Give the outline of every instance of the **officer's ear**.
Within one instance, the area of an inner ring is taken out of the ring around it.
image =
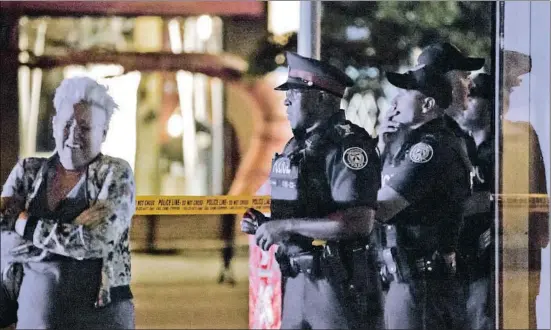
[[[102,143],[106,141],[107,135],[107,128],[104,128],[102,138]]]
[[[422,108],[422,113],[427,113],[434,109],[436,105],[436,102],[434,98],[430,97],[426,97],[425,99],[424,97]]]
[[[323,91],[322,91],[318,93],[318,102],[320,103],[324,103],[327,99],[326,93]]]
[[[319,102],[323,103],[324,104],[328,102],[332,102],[334,98],[335,97],[331,94],[325,91],[321,91],[319,94]]]
[[[319,102],[322,104],[330,104],[334,106],[334,107],[338,107],[340,108],[341,101],[342,99],[337,97],[334,95],[325,91],[321,91],[321,93],[319,93]]]

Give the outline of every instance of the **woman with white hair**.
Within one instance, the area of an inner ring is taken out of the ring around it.
[[[3,187],[2,196],[5,206],[10,201],[24,201],[13,204],[23,209],[2,213],[0,223],[4,229],[16,233],[20,238],[18,246],[9,251],[10,266],[4,273],[5,283],[13,286],[0,291],[15,292],[16,302],[3,297],[1,304],[11,303],[11,308],[2,307],[0,318],[4,323],[17,322],[17,328],[45,329],[134,328],[134,309],[130,287],[130,270],[129,231],[132,216],[135,210],[134,177],[129,164],[124,160],[100,154],[101,146],[105,139],[111,117],[117,106],[105,87],[87,77],[77,77],[64,80],[56,90],[54,101],[56,113],[53,119],[53,131],[56,147],[54,155],[49,158],[26,158],[17,163]]]

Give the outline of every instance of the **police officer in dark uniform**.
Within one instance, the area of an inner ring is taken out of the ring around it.
[[[465,205],[464,224],[459,243],[459,252],[458,271],[463,280],[467,294],[467,321],[470,329],[494,329],[494,315],[495,310],[493,290],[494,284],[494,260],[493,246],[494,222],[492,196],[494,189],[494,168],[495,160],[494,137],[494,116],[492,78],[489,74],[478,74],[473,80],[473,85],[470,92],[468,106],[459,122],[462,128],[468,129],[477,146],[477,156],[474,164],[475,174],[473,183],[473,193]]]
[[[458,122],[466,109],[467,108],[469,89],[472,83],[470,76],[470,71],[481,69],[486,61],[482,58],[467,57],[455,46],[446,42],[444,43],[438,43],[427,46],[418,57],[418,65],[429,65],[443,73],[452,86],[452,101],[445,111],[446,115],[443,117],[448,128],[453,131],[456,135],[462,139],[462,143],[470,158],[476,159],[476,146],[470,134],[459,126]],[[384,151],[386,142],[396,139],[400,139],[398,132],[400,128],[400,124],[389,120],[387,116],[381,126],[380,133],[379,148]]]
[[[425,48],[418,58],[419,64],[429,64],[438,68],[445,73],[452,86],[452,104],[446,110],[446,122],[448,126],[456,135],[462,139],[473,166],[473,181],[476,191],[465,206],[466,216],[480,211],[478,205],[490,206],[490,192],[489,187],[493,188],[493,166],[494,162],[490,159],[494,153],[493,144],[493,137],[487,137],[484,130],[488,129],[488,125],[493,125],[493,116],[490,123],[486,117],[493,109],[481,109],[485,107],[490,108],[492,86],[490,77],[486,74],[478,75],[478,86],[473,89],[473,80],[469,77],[470,71],[481,69],[485,62],[483,58],[473,58],[463,55],[459,49],[450,43],[432,44]],[[487,219],[482,223],[477,224],[475,220],[470,217],[466,219],[462,235],[460,239],[462,252],[458,256],[461,276],[465,282],[467,295],[467,313],[468,325],[474,329],[481,329],[493,326],[494,321],[489,318],[489,309],[493,308],[485,297],[489,292],[486,284],[489,280],[487,269],[492,267],[493,258],[488,260],[491,248],[492,232],[486,223],[493,220],[491,212],[474,217]],[[483,131],[478,130],[473,133],[473,128],[481,126],[485,127]],[[485,134],[484,143],[480,145],[481,134]],[[478,117],[473,117],[483,111],[488,112]],[[479,182],[483,176],[487,178],[484,183]],[[479,251],[480,255],[473,254],[474,251]],[[478,266],[474,265],[479,256]],[[473,107],[481,108],[473,111]],[[476,123],[479,118],[481,122]],[[495,300],[492,295],[491,300]]]
[[[384,280],[390,283],[384,307],[385,321],[387,329],[459,329],[463,327],[464,304],[460,286],[456,276],[456,255],[458,235],[463,219],[463,203],[471,194],[470,162],[460,140],[447,126],[443,117],[444,111],[450,104],[452,91],[449,83],[441,72],[429,66],[425,66],[403,74],[387,73],[388,81],[401,90],[393,101],[389,115],[391,120],[400,124],[404,131],[400,140],[394,141],[398,146],[390,145],[391,150],[384,161],[382,175],[382,187],[378,194],[378,207],[376,219],[384,224],[382,232],[380,259],[383,263],[382,275]]]
[[[376,140],[371,138],[365,130],[346,120],[339,104],[346,88],[353,85],[352,80],[338,69],[325,63],[288,52],[286,56],[289,68],[288,81],[275,89],[286,91],[285,105],[294,136],[287,144],[282,152],[274,157],[270,176],[271,186],[271,218],[266,218],[253,208],[247,211],[241,225],[242,231],[256,235],[256,242],[265,251],[275,244],[279,246],[276,255],[284,279],[282,321],[281,329],[319,329],[380,328],[382,320],[378,274],[374,264],[376,249],[371,249],[369,234],[372,230],[380,180],[380,161],[376,148]],[[326,240],[324,246],[313,244],[314,240]]]
[[[469,156],[473,159],[476,157],[476,146],[471,136],[463,129],[458,124],[464,112],[467,108],[469,92],[472,82],[470,75],[471,71],[480,70],[484,65],[485,61],[483,58],[467,57],[455,46],[447,42],[428,45],[418,57],[418,64],[423,65],[430,65],[435,68],[441,70],[449,81],[452,87],[452,101],[450,105],[446,110],[447,116],[444,117],[448,126],[456,135],[462,139]]]

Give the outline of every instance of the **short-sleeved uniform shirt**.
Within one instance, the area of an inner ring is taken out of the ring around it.
[[[409,131],[405,137],[399,141],[401,144],[395,153],[387,155],[383,164],[382,177],[382,185],[390,187],[406,199],[410,205],[393,217],[389,222],[395,224],[397,229],[397,244],[404,250],[416,257],[422,257],[437,251],[444,253],[455,251],[457,244],[458,234],[463,218],[463,202],[471,195],[471,165],[459,138],[447,128],[442,117],[431,121],[414,130]]]
[[[354,207],[365,206],[375,209],[377,202],[377,194],[381,183],[380,173],[381,167],[379,155],[376,148],[376,140],[372,139],[364,129],[344,119],[344,112],[340,111],[329,119],[326,123],[311,132],[301,141],[294,138],[289,141],[281,154],[276,154],[273,160],[270,177],[271,189],[271,215],[273,219],[302,218],[315,218],[324,217],[334,212]]]
[[[461,254],[469,264],[470,270],[485,273],[489,272],[490,259],[490,251],[483,252],[479,239],[484,232],[490,230],[490,234],[493,234],[493,223],[494,219],[493,214],[492,211],[475,214],[465,217],[463,228],[460,238],[460,248]],[[494,171],[495,157],[494,143],[493,136],[483,142],[478,146],[476,159],[473,162],[474,167],[473,184],[473,192],[494,192],[495,169]]]

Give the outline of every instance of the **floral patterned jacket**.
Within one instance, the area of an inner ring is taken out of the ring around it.
[[[39,261],[51,253],[79,259],[99,258],[103,260],[101,282],[95,306],[102,307],[111,302],[110,289],[119,286],[129,286],[131,279],[131,261],[129,245],[129,233],[132,217],[135,211],[135,186],[133,172],[128,163],[121,159],[100,154],[88,167],[86,174],[86,184],[90,208],[97,203],[103,203],[108,206],[110,213],[100,225],[92,229],[70,223],[62,222],[57,219],[36,218],[30,217],[26,224],[34,227],[29,236],[24,238],[19,245],[12,250],[13,262],[24,262]],[[51,158],[26,158],[16,164],[3,187],[2,196],[9,196],[14,199],[23,201],[27,210],[30,203],[36,196],[41,184],[45,183],[45,178]],[[28,248],[32,245],[40,249],[38,255],[35,249]]]

